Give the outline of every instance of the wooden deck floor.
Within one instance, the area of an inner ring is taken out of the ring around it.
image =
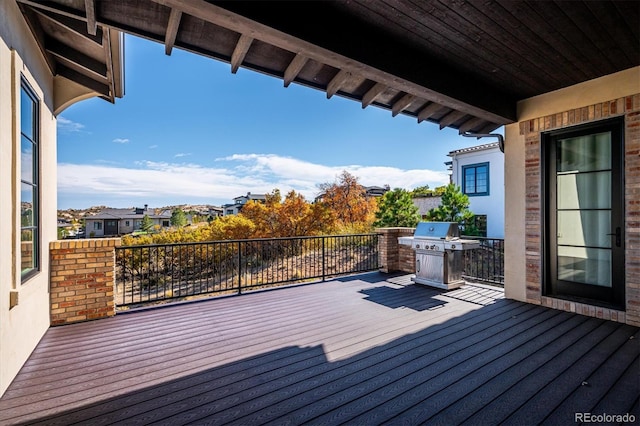
[[[612,414],[632,413],[638,422],[640,388],[639,329],[625,325],[504,299],[500,290],[474,285],[448,292],[411,284],[407,276],[395,277],[372,273],[310,285],[117,315],[110,319],[51,328],[0,401],[0,424],[93,425],[164,424],[312,425],[439,424],[493,425],[574,424],[575,413]]]

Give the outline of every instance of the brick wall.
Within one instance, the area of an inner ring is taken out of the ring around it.
[[[525,223],[526,241],[526,297],[528,302],[568,311],[640,326],[640,94],[634,95],[526,121],[520,122],[520,133],[525,139],[525,179],[526,201]],[[542,258],[543,254],[542,239],[543,213],[542,208],[541,141],[542,132],[619,116],[625,116],[625,215],[625,256],[626,266],[625,287],[626,307],[625,311],[621,311],[542,296]]]
[[[409,246],[398,244],[398,237],[411,236],[414,234],[415,228],[393,227],[395,228],[380,228],[375,230],[379,235],[379,260],[380,270],[385,273],[401,271],[402,272],[415,273],[415,251]]]
[[[115,315],[114,292],[115,264],[115,247],[120,245],[120,238],[105,239],[65,240],[50,243],[50,275],[51,325],[60,325],[108,317]]]

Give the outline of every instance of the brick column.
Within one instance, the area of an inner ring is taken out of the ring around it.
[[[108,317],[115,315],[114,291],[115,277],[115,247],[119,246],[121,241],[118,237],[107,239],[95,239],[55,241],[50,243],[50,280],[51,326],[60,325]]]
[[[392,228],[379,228],[375,230],[379,235],[378,245],[379,253],[379,259],[380,271],[386,273],[400,271],[410,273],[415,273],[415,252],[411,247],[398,244],[398,238],[405,236],[412,236],[416,228],[396,227]]]

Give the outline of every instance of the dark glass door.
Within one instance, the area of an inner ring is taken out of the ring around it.
[[[104,235],[118,235],[118,221],[116,220],[105,220],[104,223]]]
[[[624,214],[623,137],[621,121],[609,121],[598,125],[585,126],[575,130],[552,133],[545,138],[547,206],[546,212],[547,226],[546,238],[547,282],[546,290],[548,294],[621,307],[624,303]]]

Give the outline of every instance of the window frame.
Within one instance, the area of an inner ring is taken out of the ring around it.
[[[490,162],[481,162],[483,163],[478,163],[463,165],[461,171],[462,188],[462,192],[466,195],[471,197],[476,196],[490,196]],[[477,192],[477,169],[482,167],[486,167],[487,173],[486,191],[482,192]],[[467,189],[467,178],[466,180],[467,170],[471,169],[476,170],[474,174],[474,180],[475,192],[468,192]]]
[[[20,243],[22,246],[22,233],[25,231],[32,231],[32,267],[27,270],[23,270],[22,263],[23,256],[22,247],[20,247],[18,264],[20,268],[21,283],[23,284],[41,271],[41,235],[40,202],[41,197],[40,188],[40,137],[41,127],[40,122],[41,112],[40,99],[33,88],[24,75],[21,75],[20,84],[20,118],[19,122],[20,132],[20,163],[22,166],[22,148],[23,138],[32,144],[32,148],[31,169],[32,167],[31,181],[23,179],[23,171],[21,170],[19,178],[20,204],[20,209],[22,210],[22,189],[23,185],[30,185],[32,194],[31,207],[32,223],[27,226],[23,226],[22,221],[22,211],[19,216],[20,218]],[[23,131],[22,113],[23,107],[22,103],[23,93],[32,101],[33,110],[33,114],[31,126],[32,136],[27,136]]]
[[[560,299],[580,302],[625,311],[625,305],[625,239],[624,234],[625,214],[624,203],[619,203],[615,200],[624,200],[625,167],[624,162],[625,131],[624,118],[617,117],[555,130],[542,133],[541,156],[541,167],[543,198],[542,196],[543,222],[542,230],[543,268],[543,278],[542,295]],[[617,255],[612,260],[611,287],[587,285],[557,279],[557,245],[554,241],[557,234],[557,210],[556,187],[557,181],[555,176],[557,164],[555,165],[557,148],[555,144],[558,139],[601,133],[606,131],[611,132],[612,153],[611,164],[612,179],[611,184],[611,198],[612,226],[618,225],[622,230],[621,245],[616,248],[612,245],[611,250],[617,250]]]

